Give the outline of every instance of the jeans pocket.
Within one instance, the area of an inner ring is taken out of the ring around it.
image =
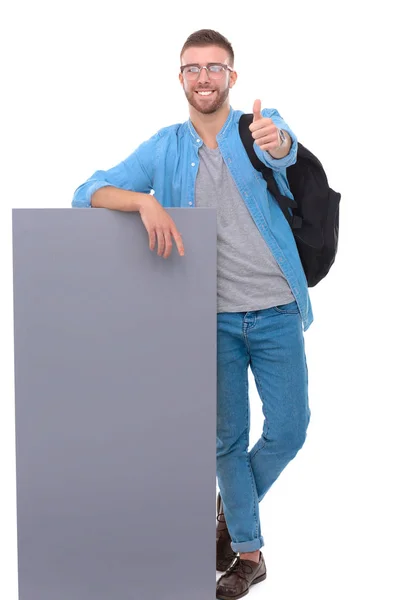
[[[275,311],[281,314],[298,314],[299,312],[298,306],[296,301],[293,301],[287,304],[279,305],[273,307]]]

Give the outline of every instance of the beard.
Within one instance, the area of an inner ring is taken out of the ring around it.
[[[211,114],[216,112],[224,103],[228,97],[229,93],[229,86],[223,91],[219,93],[219,89],[213,90],[215,93],[214,98],[210,97],[202,100],[203,97],[199,97],[196,93],[196,91],[188,91],[184,90],[187,99],[190,105],[194,107],[197,111],[203,114]]]

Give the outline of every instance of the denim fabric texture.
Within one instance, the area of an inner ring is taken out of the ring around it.
[[[252,552],[264,545],[259,516],[259,503],[286,466],[295,456],[304,443],[310,418],[308,398],[308,375],[301,318],[296,301],[288,304],[259,311],[243,313],[219,313],[217,320],[217,476],[233,550],[237,552]],[[262,434],[249,452],[250,413],[249,408],[248,367],[253,373],[265,416]]]

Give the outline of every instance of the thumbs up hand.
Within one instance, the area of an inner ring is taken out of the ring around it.
[[[253,121],[249,127],[253,138],[262,151],[267,151],[279,149],[280,143],[279,132],[276,126],[273,122],[271,118],[266,118],[261,115],[261,100],[257,99],[254,103],[253,108]]]

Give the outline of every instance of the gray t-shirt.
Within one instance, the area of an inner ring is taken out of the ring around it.
[[[203,144],[199,150],[200,162],[195,191],[195,207],[208,207],[217,209],[217,312],[239,312],[259,310],[291,302],[294,298],[288,283],[252,218],[221,155],[219,148],[210,149]]]

